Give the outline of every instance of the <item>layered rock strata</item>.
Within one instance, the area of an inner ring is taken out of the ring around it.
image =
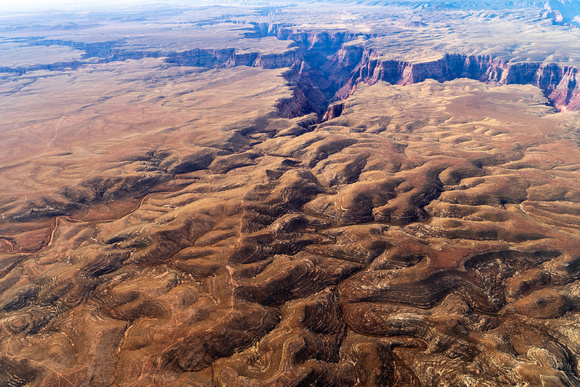
[[[91,57],[101,63],[134,59],[163,57],[167,63],[180,66],[190,66],[208,68],[230,68],[238,66],[248,66],[269,69],[289,68],[284,75],[293,90],[293,97],[279,103],[279,115],[290,118],[314,112],[322,117],[330,103],[346,98],[354,92],[360,83],[375,84],[378,80],[396,84],[406,85],[433,79],[443,82],[461,78],[467,78],[502,85],[510,84],[533,85],[540,88],[554,107],[559,110],[580,110],[580,85],[577,68],[556,63],[529,62],[513,63],[487,55],[469,55],[450,53],[435,61],[416,63],[398,60],[382,59],[376,51],[357,44],[352,41],[370,39],[370,35],[343,31],[327,32],[301,31],[291,26],[265,23],[252,24],[252,32],[245,33],[247,38],[275,37],[293,43],[287,50],[279,53],[239,52],[235,48],[215,49],[196,49],[181,51],[133,50],[123,49],[121,41],[87,43],[58,40],[28,39],[30,45],[64,45],[84,51],[83,60],[13,68],[0,68],[0,72],[24,73],[28,71],[41,70],[61,71],[67,69],[75,69],[86,64]]]
[[[580,86],[577,80],[578,74],[578,69],[572,66],[564,66],[553,63],[510,63],[488,56],[472,56],[456,54],[448,54],[436,61],[421,63],[413,63],[391,60],[382,60],[371,53],[361,50],[357,53],[361,60],[353,72],[353,76],[337,94],[337,97],[342,99],[350,95],[359,83],[364,82],[372,85],[380,80],[395,84],[405,85],[421,82],[427,79],[433,79],[442,82],[460,78],[467,78],[489,83],[504,85],[510,84],[533,85],[541,89],[557,110],[580,110]],[[337,53],[337,65],[342,64],[342,58],[352,53],[353,48]]]

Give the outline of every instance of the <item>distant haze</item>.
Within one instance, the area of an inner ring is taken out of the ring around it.
[[[107,8],[123,8],[127,6],[132,6],[158,4],[175,4],[179,2],[173,1],[147,0],[124,0],[120,1],[110,0],[99,0],[95,1],[87,0],[20,0],[16,1],[12,0],[0,0],[0,12],[5,13],[28,11],[59,10],[75,10]],[[196,4],[201,2],[192,2]]]
[[[240,6],[269,6],[299,2],[303,0],[296,1],[290,0],[256,0],[252,1],[242,0],[0,0],[0,13],[4,14],[9,13],[19,13],[23,11],[30,12],[52,10],[69,10],[106,9],[110,10],[111,8],[118,9],[143,5],[174,6],[193,6],[220,5],[230,5],[234,4]]]

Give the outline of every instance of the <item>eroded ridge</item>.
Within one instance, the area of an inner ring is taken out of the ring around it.
[[[151,174],[175,175],[182,184],[146,196],[127,215],[105,221],[56,216],[49,245],[34,254],[2,254],[2,278],[0,382],[9,385],[264,385],[451,385],[472,384],[505,385],[578,384],[578,298],[580,207],[578,128],[569,116],[553,115],[539,89],[529,86],[490,86],[466,79],[442,84],[432,80],[403,87],[380,83],[362,87],[342,105],[341,115],[318,125],[315,116],[292,119],[268,117],[230,129],[220,147],[198,147],[184,157],[161,153],[145,155],[141,161]],[[100,198],[113,197],[126,181],[103,186]]]

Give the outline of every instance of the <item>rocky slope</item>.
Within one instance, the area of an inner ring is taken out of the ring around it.
[[[471,56],[456,54],[448,54],[436,61],[420,63],[413,63],[391,60],[382,60],[371,52],[351,48],[339,50],[336,61],[340,67],[341,58],[350,57],[350,61],[360,58],[360,62],[353,72],[353,76],[337,94],[337,98],[343,99],[350,95],[359,83],[364,82],[372,85],[378,81],[384,81],[394,84],[406,85],[421,82],[427,79],[434,79],[441,82],[462,78],[467,78],[489,83],[504,85],[510,84],[533,85],[539,88],[544,92],[551,103],[559,110],[580,110],[580,85],[577,80],[578,69],[571,66],[565,66],[552,63],[507,63],[489,56]]]
[[[104,221],[55,214],[48,246],[38,251],[14,253],[7,248],[2,256],[0,322],[0,382],[5,385],[200,385],[430,386],[435,385],[577,385],[580,381],[576,366],[580,358],[578,317],[580,162],[578,128],[564,117],[551,115],[539,90],[530,86],[487,86],[469,79],[443,83],[432,81],[404,86],[364,85],[342,105],[342,114],[316,125],[316,116],[297,119],[264,118],[225,131],[227,137],[209,146],[197,146],[186,157],[158,152],[138,160],[149,176],[167,176],[184,184],[146,196],[127,214]],[[115,192],[140,196],[148,181],[130,180],[83,186],[65,193],[92,206],[120,201]]]

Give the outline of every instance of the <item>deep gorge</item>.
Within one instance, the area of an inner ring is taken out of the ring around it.
[[[268,69],[289,68],[283,75],[294,92],[292,97],[279,102],[277,107],[280,116],[288,118],[300,116],[315,112],[322,119],[331,103],[345,99],[356,91],[358,84],[365,83],[372,85],[380,81],[401,85],[407,85],[431,79],[443,82],[461,78],[467,78],[489,83],[504,85],[512,84],[533,85],[541,89],[554,108],[559,111],[580,111],[580,85],[578,81],[578,68],[556,63],[531,62],[513,63],[487,55],[468,55],[457,53],[447,53],[437,60],[421,63],[384,59],[374,50],[352,42],[358,39],[370,39],[372,35],[343,32],[323,32],[301,31],[287,25],[255,23],[245,37],[258,39],[271,36],[293,42],[286,52],[265,54],[260,52],[238,53],[235,48],[219,49],[194,49],[177,52],[173,51],[146,50],[140,51],[122,49],[122,41],[88,43],[60,40],[45,40],[41,38],[28,38],[26,43],[33,46],[62,45],[85,51],[80,60],[12,68],[0,68],[0,73],[23,73],[39,70],[61,71],[80,67],[97,58],[99,63],[147,58],[162,58],[170,65],[210,68],[230,68],[240,66],[250,66]],[[330,114],[335,116],[336,110]]]

